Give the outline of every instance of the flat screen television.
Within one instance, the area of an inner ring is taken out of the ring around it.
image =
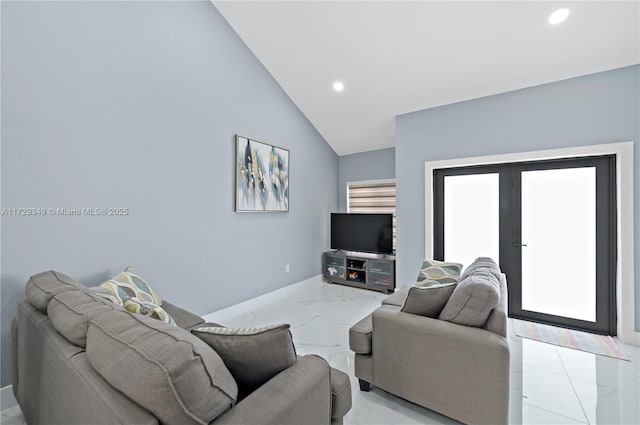
[[[387,254],[393,254],[393,218],[392,214],[363,214],[355,213],[351,214],[343,213],[331,213],[331,248],[340,250]]]

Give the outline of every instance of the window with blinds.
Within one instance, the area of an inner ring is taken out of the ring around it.
[[[369,183],[366,182],[362,183],[349,183],[347,186],[347,213],[388,213],[393,214],[393,245],[395,250],[396,244],[396,187],[395,182],[385,182]]]

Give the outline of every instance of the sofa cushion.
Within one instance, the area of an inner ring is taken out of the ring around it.
[[[455,283],[459,280],[462,269],[462,264],[458,263],[441,261],[430,259],[424,259],[417,279],[416,286],[430,286],[436,284],[442,284]]]
[[[87,288],[66,275],[55,271],[47,271],[32,276],[27,283],[25,290],[27,299],[36,309],[42,313],[46,313],[48,304],[53,297],[59,293],[74,289]]]
[[[284,324],[253,328],[203,327],[191,330],[193,334],[200,338],[216,351],[221,357],[238,384],[240,396],[243,397],[252,392],[278,373],[294,364],[297,358],[288,324]]]
[[[465,269],[460,277],[460,281],[465,279],[472,274],[481,271],[487,272],[493,274],[499,282],[501,274],[501,271],[498,265],[492,258],[488,257],[478,257]]]
[[[430,286],[422,287],[415,286],[410,288],[404,303],[400,310],[404,312],[433,318],[439,316],[454,290],[457,283],[448,283],[446,284],[435,284]]]
[[[171,424],[200,425],[207,424],[234,405],[237,395],[237,385],[219,355],[199,339],[185,330],[144,316],[131,314],[120,309],[94,317],[90,322],[87,338],[87,355],[91,364],[100,375],[114,387],[151,412],[163,423]]]
[[[176,325],[184,329],[190,329],[197,326],[201,325],[205,322],[203,318],[177,306],[176,306],[165,300],[163,300],[162,306],[165,310],[175,321]]]
[[[440,319],[463,325],[479,327],[483,327],[493,308],[497,306],[500,300],[500,287],[499,280],[491,273],[487,271],[477,271],[468,276],[463,280],[459,282],[439,316]]]
[[[86,340],[89,320],[95,316],[114,309],[122,308],[89,291],[83,290],[68,290],[60,293],[54,296],[49,303],[47,309],[47,314],[51,321],[54,328],[69,342],[80,347],[86,347]]]
[[[485,329],[502,336],[506,338],[507,336],[508,308],[508,300],[506,278],[505,274],[501,274],[500,279],[500,300],[498,304],[491,312],[484,326]]]
[[[350,409],[352,405],[351,388],[349,378],[345,373],[332,367],[331,366],[330,371],[331,399],[331,418],[335,420],[342,418]]]
[[[142,301],[152,303],[161,306],[163,301],[155,292],[148,283],[143,280],[130,266],[122,272],[100,285],[102,287],[109,289],[122,306],[128,298],[135,297]]]
[[[142,301],[136,297],[131,297],[126,300],[123,305],[124,309],[132,313],[149,317],[163,322],[169,324],[175,325],[174,319],[165,311],[163,307],[151,302]]]

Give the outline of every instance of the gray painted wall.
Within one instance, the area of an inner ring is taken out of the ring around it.
[[[636,65],[558,82],[407,114],[396,117],[396,159],[398,260],[397,271],[399,284],[414,281],[424,254],[424,162],[428,161],[581,146],[634,140],[635,264],[640,264],[640,174],[638,170],[640,154],[640,99],[640,66]],[[635,266],[635,295],[636,329],[640,329],[640,267]]]
[[[72,2],[66,3],[2,2],[2,207],[127,207],[131,211],[127,217],[2,217],[1,293],[2,303],[2,387],[10,383],[10,322],[24,293],[24,285],[30,275],[48,269],[57,269],[88,285],[97,284],[131,264],[165,298],[201,315],[321,273],[321,252],[329,247],[329,212],[337,210],[338,158],[211,4],[204,2]],[[289,213],[234,213],[234,136],[235,132],[291,150]],[[291,264],[291,273],[284,274],[284,264]]]
[[[347,212],[346,189],[346,184],[350,182],[373,180],[395,179],[395,148],[388,148],[342,156],[338,159],[338,198],[338,204],[339,212]]]

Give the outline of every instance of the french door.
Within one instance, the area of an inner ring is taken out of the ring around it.
[[[434,258],[467,264],[479,256],[488,256],[497,260],[506,275],[509,289],[509,316],[603,334],[616,335],[615,285],[616,279],[616,242],[615,155],[443,169],[434,170]]]

